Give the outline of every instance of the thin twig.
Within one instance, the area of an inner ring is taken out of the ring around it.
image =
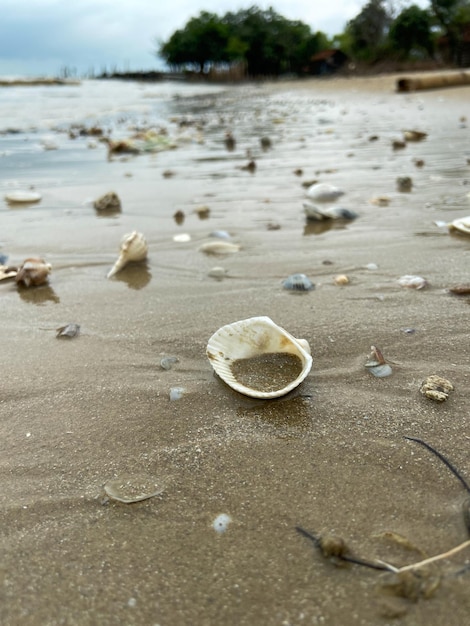
[[[355,557],[343,554],[334,555],[334,557],[343,561],[377,570],[388,571],[398,571],[393,567],[384,562],[380,561],[372,562],[368,561]],[[314,543],[317,548],[321,549],[321,542],[320,538],[312,534],[300,527],[296,526],[295,529],[301,534],[309,539]]]
[[[425,447],[439,458],[447,467],[458,479],[462,484],[468,493],[470,493],[470,486],[455,467],[439,452],[430,445],[422,440],[418,438],[411,437],[405,436],[405,439],[416,442],[420,444]]]
[[[465,548],[470,546],[470,540],[468,540],[444,553],[430,557],[424,560],[398,569],[397,573],[401,573],[407,571],[413,570],[427,565],[436,561],[448,558],[459,552]]]

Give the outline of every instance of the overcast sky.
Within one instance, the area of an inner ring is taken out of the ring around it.
[[[183,27],[190,18],[198,15],[203,10],[220,15],[255,5],[263,9],[272,6],[275,11],[287,18],[304,22],[314,31],[323,31],[330,36],[343,31],[346,22],[357,15],[368,0],[273,0],[269,1],[243,0],[0,0],[0,75],[57,75],[63,67],[73,68],[81,75],[93,69],[97,74],[104,69],[133,70],[161,69],[162,65],[155,55],[158,40],[167,40],[176,29]]]

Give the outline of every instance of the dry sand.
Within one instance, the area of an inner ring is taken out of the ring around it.
[[[357,566],[337,567],[294,528],[342,536],[354,554],[402,566],[449,549],[469,538],[461,512],[466,490],[441,462],[406,436],[422,438],[448,457],[469,481],[469,299],[449,295],[446,288],[469,281],[470,238],[454,236],[433,222],[469,215],[470,153],[468,115],[469,87],[396,95],[394,76],[374,78],[276,83],[230,90],[221,103],[233,113],[227,126],[238,139],[234,154],[214,150],[187,167],[179,166],[179,152],[110,164],[100,186],[85,183],[45,191],[40,207],[5,211],[3,242],[15,262],[33,253],[45,256],[53,266],[49,287],[20,291],[12,284],[0,284],[2,369],[0,400],[2,506],[0,621],[4,625],[212,625],[389,624],[462,626],[470,617],[470,549],[436,565],[416,600],[389,593],[383,587],[394,576]],[[267,315],[294,335],[310,341],[314,368],[304,383],[289,396],[276,401],[255,401],[231,391],[215,377],[204,353],[209,336],[223,324],[257,315]],[[302,181],[315,179],[341,186],[346,192],[341,204],[360,213],[358,220],[323,230],[304,222]],[[125,269],[115,280],[105,280],[120,236],[136,227],[147,235],[150,247],[148,266]],[[133,505],[107,499],[102,485],[111,478],[142,474],[165,487],[161,494]],[[98,219],[91,207],[68,211],[73,200],[115,189],[123,200],[122,216]],[[228,229],[243,248],[228,257],[207,257],[197,249],[213,229]],[[419,394],[421,381],[433,373],[446,377],[456,386],[446,403],[436,403]],[[375,379],[364,366],[372,344],[380,347],[394,370],[389,378]],[[282,290],[280,281],[293,272],[307,273],[317,288],[303,295]],[[394,152],[391,143],[408,127],[429,133],[427,139]],[[401,288],[396,280],[406,273],[424,276],[430,285],[422,290]],[[68,322],[81,324],[81,336],[59,341],[51,330]],[[211,524],[221,512],[233,518],[225,533],[216,533]],[[398,176],[412,176],[414,190],[405,194],[395,190]],[[206,274],[216,264],[227,269],[228,277],[218,282]],[[255,174],[243,170],[248,146],[258,165]],[[260,135],[271,135],[273,148],[265,153],[256,148]],[[193,211],[203,203],[212,210],[209,220],[199,220]],[[169,355],[180,359],[169,371],[160,368],[160,358]],[[172,236],[183,231],[192,235],[189,244],[174,244]],[[172,386],[186,389],[181,400],[169,401]],[[388,195],[389,207],[371,205],[372,197]],[[351,283],[342,287],[333,284],[336,274],[347,274]],[[178,208],[187,216],[179,227],[171,217]],[[176,174],[168,180],[161,175],[169,166]]]

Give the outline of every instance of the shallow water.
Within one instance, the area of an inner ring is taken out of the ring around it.
[[[67,126],[88,116],[57,115],[57,122],[35,131],[21,122],[22,133],[0,135],[0,191],[33,186],[43,195],[40,204],[14,207],[0,200],[0,250],[13,265],[36,253],[53,265],[49,286],[19,291],[13,283],[0,283],[2,378],[0,411],[4,596],[0,616],[4,624],[116,624],[116,619],[129,624],[358,624],[387,623],[461,626],[469,614],[468,551],[440,564],[441,582],[431,598],[412,600],[384,593],[382,574],[353,566],[339,569],[294,529],[341,535],[355,555],[403,565],[450,548],[467,538],[461,507],[466,493],[446,468],[403,435],[427,439],[468,476],[468,298],[448,295],[447,287],[468,281],[470,240],[433,223],[469,215],[469,129],[465,120],[468,88],[402,95],[394,93],[392,79],[368,82],[327,81],[219,88],[213,93],[161,100],[141,95],[158,87],[112,83],[93,124],[110,124],[113,136],[128,137],[136,123],[163,124],[178,146],[165,152],[108,158],[104,144],[88,147],[89,137],[69,139]],[[225,323],[265,314],[294,335],[308,340],[313,355],[313,370],[298,390],[278,401],[257,401],[237,394],[214,377],[205,353],[207,339]],[[307,224],[303,213],[304,181],[329,182],[346,190],[340,204],[360,214],[352,223]],[[121,476],[143,476],[166,487],[162,494],[131,505],[107,500],[103,485]],[[150,243],[147,264],[130,266],[110,281],[104,277],[116,259],[121,236],[140,229]],[[421,381],[433,373],[450,379],[456,389],[444,404],[433,403],[418,393]],[[198,250],[221,229],[242,247],[238,253],[213,257]],[[379,347],[394,369],[391,377],[376,380],[364,367],[373,344]],[[102,217],[91,201],[113,189],[122,200],[122,213]],[[281,283],[291,273],[305,273],[317,286],[310,292],[291,293]],[[407,128],[428,132],[427,138],[395,152],[390,143]],[[419,291],[400,287],[396,281],[404,274],[424,275],[430,287]],[[80,324],[80,336],[58,340],[54,329],[73,322]],[[222,513],[233,520],[225,533],[216,533],[212,523]],[[395,190],[398,176],[413,177],[411,193]],[[58,145],[54,151],[40,147],[42,132]],[[228,151],[224,141],[227,130],[237,139],[234,151]],[[370,203],[372,197],[389,196],[387,208]],[[168,371],[159,366],[165,356],[178,359]],[[216,280],[207,274],[215,265],[227,270]],[[170,401],[170,388],[184,388],[180,400]],[[333,283],[339,273],[350,279],[344,287]],[[260,138],[269,136],[273,147],[264,152]],[[244,169],[250,158],[257,162],[254,173]],[[186,233],[190,240],[179,244],[172,237]]]

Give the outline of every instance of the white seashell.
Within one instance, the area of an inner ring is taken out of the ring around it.
[[[198,250],[207,254],[220,255],[232,254],[238,252],[240,249],[240,245],[232,243],[225,241],[212,241],[201,245]]]
[[[229,524],[232,522],[232,518],[227,514],[224,513],[217,516],[213,521],[212,526],[215,531],[220,534],[224,533],[228,528]]]
[[[268,399],[279,397],[288,393],[296,387],[306,378],[312,366],[312,360],[308,341],[295,338],[289,333],[277,325],[267,315],[247,319],[223,326],[209,340],[206,352],[213,368],[220,378],[233,389],[245,395],[257,398]],[[296,367],[292,368],[290,363],[282,372],[280,364],[273,361],[280,357],[288,360],[290,356],[297,357],[298,362],[293,358]],[[247,366],[247,370],[243,373],[243,366]]]
[[[177,243],[186,243],[191,241],[191,235],[188,233],[181,233],[173,236],[173,241]]]
[[[315,220],[320,221],[324,220],[337,219],[352,220],[358,217],[356,213],[348,209],[341,207],[337,207],[319,208],[309,201],[304,201],[303,206],[305,214],[308,220]]]
[[[403,287],[411,288],[419,290],[424,288],[429,284],[423,277],[414,275],[404,275],[397,280],[398,284]]]
[[[307,190],[307,196],[312,200],[318,202],[331,202],[336,200],[343,195],[345,192],[339,188],[330,184],[326,183],[317,183],[310,186]]]
[[[465,234],[470,235],[470,216],[467,217],[456,219],[451,222],[448,226],[450,231],[456,230]]]
[[[20,284],[26,287],[43,285],[48,281],[48,277],[51,271],[52,267],[41,258],[27,258],[19,269],[15,279],[17,284]]]
[[[19,191],[15,191],[9,192],[4,196],[6,201],[12,204],[17,204],[35,203],[40,201],[42,197],[40,193],[32,191]]]
[[[216,266],[210,269],[207,276],[220,280],[227,276],[227,271],[224,267]]]
[[[145,238],[143,234],[136,231],[126,235],[122,238],[119,257],[113,267],[107,275],[107,278],[112,277],[130,262],[140,262],[146,259],[148,251],[148,246]]]

